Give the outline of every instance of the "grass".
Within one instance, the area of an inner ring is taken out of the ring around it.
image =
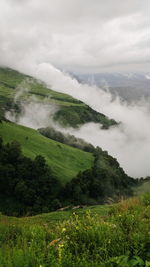
[[[30,225],[34,225],[34,224],[38,225],[43,226],[46,224],[50,227],[56,227],[56,224],[60,224],[67,220],[68,220],[72,217],[74,213],[78,214],[81,218],[85,215],[85,213],[89,211],[90,208],[91,213],[93,216],[97,215],[105,217],[108,216],[108,213],[112,205],[95,205],[97,206],[93,206],[80,208],[75,209],[74,207],[69,207],[64,211],[56,211],[48,213],[45,213],[29,217],[24,217],[20,218],[9,216],[7,216],[0,214],[0,222],[11,224],[17,223],[16,224]]]
[[[150,253],[149,249],[150,241],[150,226],[149,222],[150,218],[150,193],[139,198],[134,198],[109,206],[95,206],[76,210],[62,211],[58,211],[46,214],[39,215],[32,217],[17,218],[0,215],[0,267],[86,267],[113,267],[117,266],[119,267],[150,266]]]
[[[91,153],[88,153],[81,150],[77,149],[71,147],[52,140],[45,137],[35,130],[8,122],[4,122],[0,124],[0,134],[6,143],[10,142],[14,140],[18,141],[21,145],[22,149],[24,155],[33,159],[35,156],[40,155],[44,156],[48,164],[52,169],[57,177],[64,183],[70,180],[77,175],[78,172],[87,169],[91,167],[93,163],[93,157]]]
[[[150,180],[146,181],[144,181],[140,184],[137,186],[133,188],[134,192],[134,195],[137,196],[141,195],[143,193],[149,192],[150,190]]]
[[[38,81],[37,81],[31,77],[28,76],[20,73],[14,70],[6,68],[0,68],[0,98],[3,99],[4,97],[13,100],[18,90],[27,88],[22,94],[19,99],[22,100],[31,99],[29,98],[35,96],[38,101],[39,99],[39,102],[43,102],[51,104],[55,104],[61,106],[76,106],[74,105],[81,106],[79,105],[83,106],[85,105],[81,102],[66,94],[60,93],[47,88],[45,84]]]

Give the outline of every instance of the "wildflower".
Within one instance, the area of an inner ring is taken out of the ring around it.
[[[61,242],[59,245],[59,248],[63,248],[64,246],[63,242],[62,244]]]

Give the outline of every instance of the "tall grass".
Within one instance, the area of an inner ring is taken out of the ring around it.
[[[111,207],[107,216],[93,215],[90,210],[86,210],[82,215],[75,213],[67,220],[51,224],[45,216],[45,221],[37,220],[35,225],[32,218],[28,218],[18,219],[1,216],[0,229],[0,267],[47,267],[51,266],[58,267],[85,267],[118,266],[122,267],[143,266],[150,266],[150,207],[149,205],[150,195],[146,194],[141,199],[137,198],[124,201]]]

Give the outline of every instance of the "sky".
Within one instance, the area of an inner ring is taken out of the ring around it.
[[[38,64],[45,63],[50,63],[56,67],[66,71],[85,72],[91,73],[95,72],[134,71],[149,71],[150,63],[150,0],[128,0],[124,1],[118,0],[54,0],[0,0],[0,65],[3,65],[18,68],[26,61],[32,61]]]

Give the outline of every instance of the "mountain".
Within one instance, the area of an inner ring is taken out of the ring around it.
[[[104,90],[109,90],[112,94],[113,95],[118,95],[124,100],[128,101],[128,102],[141,100],[139,99],[144,98],[150,97],[150,76],[149,72],[145,73],[138,73],[132,72],[124,73],[120,73],[114,72],[116,73],[102,73],[86,74],[74,73],[71,75],[75,76],[78,81],[83,83],[87,83],[91,85],[95,85],[103,89]]]
[[[47,121],[53,120],[58,123],[62,126],[65,127],[69,126],[73,127],[77,127],[85,123],[90,122],[101,123],[102,127],[106,129],[113,125],[117,124],[114,120],[109,118],[103,114],[95,111],[91,108],[80,101],[71,97],[71,96],[54,91],[50,89],[43,83],[29,76],[20,73],[14,70],[7,68],[0,68],[0,95],[1,115],[3,118],[6,111],[10,111],[13,115],[13,120],[17,122],[19,116],[24,115],[26,107],[31,103],[30,110],[34,103],[37,107],[36,110],[32,110],[33,113],[36,113],[41,107],[41,114],[38,113],[39,117],[43,112],[47,113]],[[48,114],[48,111],[51,111],[51,114]],[[43,111],[44,107],[46,109]],[[32,114],[29,115],[32,117]]]

